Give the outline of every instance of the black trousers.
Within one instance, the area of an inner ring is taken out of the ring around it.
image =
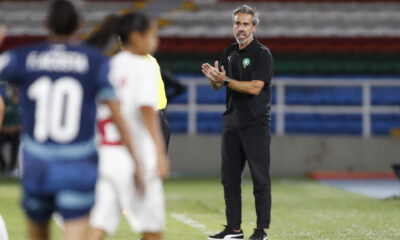
[[[168,150],[169,142],[171,134],[171,132],[167,116],[166,109],[161,109],[163,110],[159,110],[159,112],[161,128],[164,140],[166,145],[166,149]]]
[[[20,134],[19,133],[11,134],[0,133],[0,170],[5,169],[6,167],[6,163],[2,152],[4,144],[8,142],[11,144],[11,161],[9,167],[8,165],[8,170],[14,170],[16,166],[18,155],[19,146],[20,138],[19,139]]]
[[[224,193],[226,208],[227,225],[234,229],[240,229],[242,215],[241,210],[241,176],[247,159],[249,166],[253,183],[253,193],[255,198],[255,202],[257,219],[257,228],[269,228],[271,207],[271,186],[269,170],[270,166],[270,144],[271,140],[270,127],[265,124],[260,123],[255,125],[239,129],[224,126],[222,136],[222,182],[224,189]]]

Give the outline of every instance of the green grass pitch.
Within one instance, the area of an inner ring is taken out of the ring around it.
[[[400,239],[400,200],[396,199],[378,200],[347,192],[304,179],[274,179],[272,184],[273,204],[271,228],[269,234],[271,240],[300,240],[366,240],[370,239],[383,240],[393,240]],[[165,184],[167,211],[167,221],[166,240],[197,240],[206,239],[207,233],[222,230],[221,224],[225,224],[222,187],[217,178],[207,179],[185,179],[169,179]],[[0,213],[6,222],[9,234],[11,240],[27,239],[24,215],[19,205],[20,191],[17,182],[0,179]],[[246,178],[243,182],[243,229],[245,233],[245,237],[249,237],[256,223],[251,181]],[[106,238],[116,240],[139,239],[138,235],[132,234],[126,221],[122,220],[116,235]],[[52,228],[53,239],[60,239],[61,232],[58,226],[53,223]]]

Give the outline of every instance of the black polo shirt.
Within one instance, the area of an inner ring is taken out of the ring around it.
[[[263,45],[255,38],[246,48],[239,50],[239,45],[235,43],[229,46],[226,50],[223,56],[222,63],[226,71],[227,76],[234,80],[244,81],[259,80],[264,82],[265,84],[259,95],[256,96],[235,91],[227,87],[226,105],[227,109],[223,115],[223,123],[225,127],[233,127],[242,128],[257,123],[269,124],[271,116],[271,80],[273,72],[273,58],[268,48]]]

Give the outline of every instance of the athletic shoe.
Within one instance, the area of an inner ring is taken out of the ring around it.
[[[219,239],[228,240],[242,240],[244,239],[244,235],[242,230],[239,231],[241,232],[237,232],[233,231],[233,229],[227,226],[225,226],[225,229],[219,233],[208,237],[208,240],[221,240]]]
[[[255,228],[253,234],[250,236],[249,240],[268,240],[268,237],[263,228]]]

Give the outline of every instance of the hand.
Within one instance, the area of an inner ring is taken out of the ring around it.
[[[207,63],[204,63],[202,66],[202,71],[203,73],[206,77],[207,78],[211,81],[215,81],[212,76],[211,73],[211,71],[215,70],[214,67]]]
[[[136,164],[135,166],[134,179],[135,186],[137,190],[137,191],[140,195],[144,195],[145,189],[145,181],[142,168],[140,164]]]
[[[161,179],[165,179],[169,177],[170,173],[170,169],[169,160],[165,152],[163,151],[159,153],[158,154],[157,160],[158,168],[158,172],[159,176]]]
[[[4,26],[0,26],[0,46],[1,46],[5,38],[6,34],[6,28]]]
[[[219,71],[218,62],[219,61],[215,61],[215,65],[213,69],[209,71],[209,75],[211,76],[211,80],[222,85],[226,78],[226,73],[224,68],[222,65],[221,70],[222,71]]]

